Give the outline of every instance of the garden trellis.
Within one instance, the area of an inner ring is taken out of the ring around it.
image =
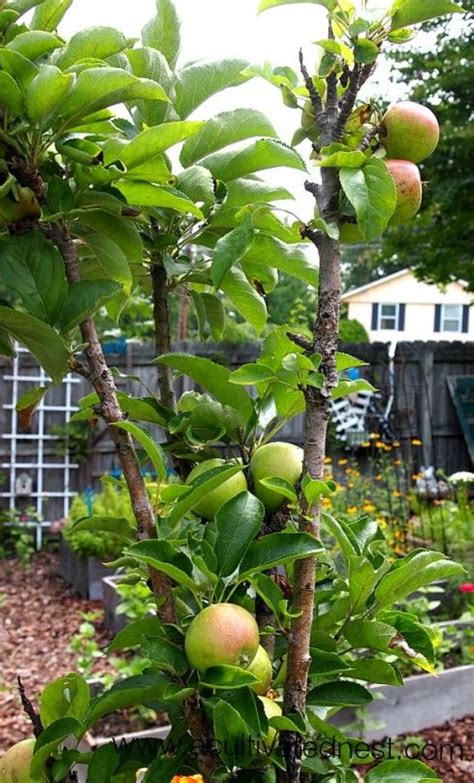
[[[64,432],[58,432],[67,426],[76,410],[74,387],[82,382],[70,374],[42,400],[33,418],[31,431],[22,431],[16,406],[22,395],[34,387],[46,385],[51,379],[24,348],[16,346],[16,355],[3,377],[4,392],[3,396],[4,426],[1,436],[1,455],[0,470],[8,476],[0,496],[9,511],[8,517],[10,521],[22,511],[21,520],[26,526],[36,528],[36,545],[39,550],[42,546],[43,530],[49,527],[59,516],[67,516],[72,498],[76,493],[73,488],[72,474],[80,468],[79,464],[72,461],[67,446],[59,452],[59,447],[64,438]],[[23,474],[31,480],[31,490],[25,489],[20,485]]]

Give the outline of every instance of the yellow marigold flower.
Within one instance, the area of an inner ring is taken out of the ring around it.
[[[414,446],[420,446],[422,445],[422,441],[418,438],[412,438],[411,443]]]
[[[397,530],[394,535],[397,540],[403,540],[404,536],[404,534],[401,530]]]
[[[347,486],[349,487],[347,488],[352,488],[354,487],[354,483],[353,481],[349,481]]]
[[[346,465],[348,462],[349,461],[345,458],[342,458],[338,460],[338,465]]]
[[[381,440],[377,440],[375,444],[376,448],[383,449],[385,448],[385,444]]]
[[[331,502],[330,498],[326,497],[323,497],[322,502],[321,500],[322,507],[327,508],[331,507]]]
[[[375,480],[378,481],[382,480],[382,476],[381,474],[377,474],[375,477]]]
[[[422,474],[420,473],[416,473],[412,475],[412,480],[418,480],[422,478]]]
[[[379,526],[379,527],[383,529],[387,527],[387,524],[386,520],[380,517],[376,520]]]
[[[380,437],[379,433],[372,432],[374,433],[370,433],[369,437],[371,440],[375,440],[380,438]]]
[[[361,448],[362,447],[366,448],[370,446],[370,441],[365,441],[361,444]]]
[[[400,443],[398,440],[394,440],[392,443],[392,446],[395,448],[399,448],[401,444]]]
[[[324,464],[331,464],[332,462],[332,458],[328,456],[324,458]]]
[[[405,553],[404,549],[403,548],[399,546],[395,546],[394,548],[394,552],[399,555],[404,555]]]
[[[394,490],[392,494],[393,494],[394,497],[398,498],[402,496],[402,493],[400,491],[396,490]]]
[[[395,466],[399,466],[403,463],[402,462],[400,458],[398,458],[394,460],[393,463]]]
[[[171,783],[203,783],[203,777],[199,774],[189,776],[183,776],[177,775],[173,777]]]
[[[373,513],[376,509],[376,507],[373,503],[367,502],[369,503],[364,503],[363,510],[369,513]]]
[[[358,510],[356,506],[349,506],[347,509],[347,513],[352,514],[357,513],[357,509]]]

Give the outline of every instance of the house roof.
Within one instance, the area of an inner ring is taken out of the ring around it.
[[[402,277],[407,274],[414,276],[412,270],[408,267],[383,277],[364,285],[346,292],[342,296],[342,301],[348,300],[357,294],[384,284],[389,281]],[[449,284],[454,285],[458,285],[462,288],[467,288],[467,283],[462,280],[454,280]],[[427,282],[428,285],[434,285],[436,284]]]
[[[354,289],[352,289],[341,296],[343,301],[351,297],[355,294],[359,293],[386,283],[388,281],[396,279],[403,276],[408,273],[412,274],[410,268],[405,268],[389,275],[379,278],[379,279]]]

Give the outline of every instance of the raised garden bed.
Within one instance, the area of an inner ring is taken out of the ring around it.
[[[118,606],[122,600],[117,591],[117,582],[120,577],[109,574],[102,579],[102,585],[104,609],[104,621],[105,627],[117,634],[127,623],[127,618],[122,614],[117,613]]]
[[[64,580],[70,584],[78,595],[86,599],[99,601],[103,600],[103,578],[110,575],[110,570],[97,557],[81,557],[74,552],[62,537],[59,544],[59,571]]]

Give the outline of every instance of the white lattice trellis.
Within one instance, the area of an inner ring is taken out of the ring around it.
[[[47,501],[52,498],[62,499],[63,514],[67,517],[72,497],[76,494],[71,488],[71,472],[78,469],[79,465],[71,461],[67,448],[59,461],[48,461],[44,446],[47,442],[63,440],[61,436],[48,433],[45,428],[45,417],[51,413],[60,414],[58,424],[67,425],[77,408],[73,403],[72,387],[81,380],[67,374],[61,385],[62,405],[48,404],[48,397],[40,403],[35,416],[35,431],[29,434],[19,431],[16,407],[21,396],[20,384],[24,389],[48,384],[51,380],[41,367],[31,364],[31,357],[26,368],[22,363],[22,359],[30,356],[29,352],[19,346],[15,346],[17,354],[13,361],[12,372],[3,376],[3,381],[7,386],[3,398],[10,400],[3,405],[3,409],[10,412],[10,431],[2,433],[1,438],[5,443],[1,453],[8,455],[0,466],[9,476],[9,489],[0,493],[0,497],[7,500],[10,511],[18,510],[19,498],[24,496],[18,492],[17,479],[25,470],[33,480],[33,490],[28,494],[28,498],[35,509],[38,520],[24,522],[28,526],[36,528],[36,545],[39,550],[42,545],[43,529],[49,527],[54,520],[44,518]],[[52,491],[47,488],[47,471],[61,472],[60,488],[56,491]],[[22,458],[20,443],[30,441],[31,448],[28,459]]]

